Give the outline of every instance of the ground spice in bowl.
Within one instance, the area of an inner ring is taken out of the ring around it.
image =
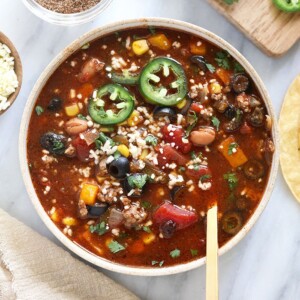
[[[98,4],[101,0],[35,0],[37,3],[47,9],[58,13],[67,14],[79,13],[87,10],[93,7]]]

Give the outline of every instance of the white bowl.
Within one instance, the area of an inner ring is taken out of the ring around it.
[[[276,119],[271,101],[263,83],[259,76],[248,61],[233,47],[221,38],[210,32],[197,26],[177,20],[157,18],[148,18],[146,19],[138,19],[123,21],[107,25],[89,32],[75,41],[58,55],[48,66],[41,75],[34,87],[30,95],[24,110],[20,131],[19,144],[20,161],[23,177],[27,191],[38,214],[49,229],[65,246],[80,257],[93,264],[112,271],[133,275],[154,276],[168,275],[182,272],[197,268],[205,264],[206,258],[204,257],[194,261],[169,267],[157,268],[136,267],[123,265],[109,261],[94,254],[68,239],[56,226],[51,220],[43,208],[37,196],[31,180],[27,162],[27,132],[31,114],[35,106],[35,102],[43,87],[49,78],[61,63],[65,61],[72,53],[87,43],[108,34],[125,29],[132,28],[137,28],[143,26],[154,26],[163,27],[190,33],[206,40],[228,51],[245,69],[250,75],[262,96],[267,108],[269,114],[273,120],[273,127],[272,132],[275,146],[275,150],[268,183],[262,199],[254,213],[239,233],[235,236],[219,249],[219,255],[223,254],[235,246],[251,229],[266,206],[271,195],[278,170],[279,154],[278,135]]]

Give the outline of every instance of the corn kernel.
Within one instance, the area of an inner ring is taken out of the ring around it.
[[[51,218],[54,222],[58,222],[59,220],[59,215],[57,211],[56,210],[51,214]]]
[[[134,110],[131,115],[128,119],[127,122],[129,126],[135,126],[142,122],[143,120],[143,119],[140,115],[140,113],[136,110]]]
[[[71,217],[66,217],[64,218],[63,218],[62,222],[63,224],[68,226],[72,226],[76,225],[77,222],[76,219],[75,219]]]
[[[152,233],[148,234],[147,234],[143,236],[143,240],[144,244],[148,245],[149,244],[153,242],[156,238],[156,236]]]
[[[220,94],[222,91],[222,87],[219,83],[215,82],[213,84],[212,82],[209,86],[209,89],[210,93],[215,94]]]
[[[184,108],[187,102],[187,101],[188,100],[184,99],[175,106],[179,109],[180,109]]]
[[[149,48],[148,44],[146,40],[137,40],[132,43],[132,49],[135,54],[139,56],[140,56],[146,53],[147,51],[148,53]]]
[[[80,199],[83,200],[86,205],[94,205],[96,201],[96,199],[99,189],[99,187],[93,184],[84,183],[83,187],[80,194]]]
[[[68,115],[66,116],[72,117],[77,116],[80,112],[79,108],[77,104],[78,103],[75,103],[71,105],[65,107],[65,113]]]
[[[148,38],[149,43],[153,46],[158,48],[162,50],[169,50],[171,47],[171,43],[169,39],[164,35],[166,34],[156,34]]]
[[[130,153],[128,147],[126,145],[122,144],[118,146],[117,149],[121,154],[122,155],[125,157],[129,157]]]
[[[142,160],[145,160],[147,155],[149,154],[149,153],[148,149],[143,149],[141,154],[139,158]]]

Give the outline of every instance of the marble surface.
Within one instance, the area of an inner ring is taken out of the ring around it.
[[[269,91],[278,116],[285,91],[292,80],[300,71],[299,57],[300,53],[300,46],[299,42],[285,57],[279,58],[267,57],[203,0],[114,0],[111,6],[95,21],[78,27],[66,28],[47,24],[30,13],[20,0],[0,0],[0,29],[12,39],[19,51],[23,62],[24,74],[22,90],[14,106],[0,118],[0,207],[39,232],[59,244],[52,234],[48,231],[37,215],[26,193],[21,176],[18,159],[18,135],[22,111],[30,91],[39,75],[48,63],[67,45],[80,35],[94,28],[113,21],[138,17],[166,17],[179,19],[199,25],[216,33],[232,44],[246,56],[261,76]],[[300,220],[300,207],[289,191],[280,173],[273,194],[268,206],[253,229],[243,241],[231,251],[220,258],[220,299],[254,299],[258,300],[289,299],[300,299],[300,293]],[[168,299],[205,299],[205,267],[182,274],[156,278],[134,277],[103,271],[109,276],[127,287],[143,299],[153,299],[157,300]]]

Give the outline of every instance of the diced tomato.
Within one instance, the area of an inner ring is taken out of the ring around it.
[[[184,138],[185,136],[185,131],[180,127],[173,125],[167,125],[162,128],[162,132],[164,141],[170,143],[174,143],[175,145],[174,147],[183,153],[187,153],[191,151],[192,144],[188,139]]]
[[[248,134],[252,133],[252,129],[247,123],[246,121],[241,127],[240,129],[240,133],[245,135]]]
[[[202,108],[200,103],[194,102],[193,102],[190,107],[190,111],[191,110],[198,114],[199,113],[201,112]]]
[[[78,90],[77,93],[82,95],[82,98],[83,100],[90,97],[92,94],[94,89],[93,85],[89,83],[87,83],[83,84]]]
[[[194,212],[178,207],[167,201],[161,205],[154,213],[153,215],[153,219],[156,224],[160,225],[167,221],[171,220],[177,224],[176,228],[177,230],[186,228],[190,226],[198,221],[198,215]]]
[[[189,169],[189,167],[186,171],[186,175],[190,177],[194,178],[198,180],[199,179],[203,176],[206,175],[210,175],[211,177],[211,172],[209,168],[207,166],[203,165],[198,165],[200,166],[195,166],[194,169]],[[206,181],[208,181],[207,179]]]
[[[159,151],[158,156],[158,160],[159,166],[163,166],[168,163],[174,162],[181,166],[184,166],[189,160],[188,158],[180,153],[169,145],[165,145],[162,149],[162,151]]]
[[[75,147],[77,156],[79,160],[83,161],[87,161],[89,158],[89,151],[93,148],[87,144],[85,140],[81,139],[79,136],[72,141],[72,145]]]

